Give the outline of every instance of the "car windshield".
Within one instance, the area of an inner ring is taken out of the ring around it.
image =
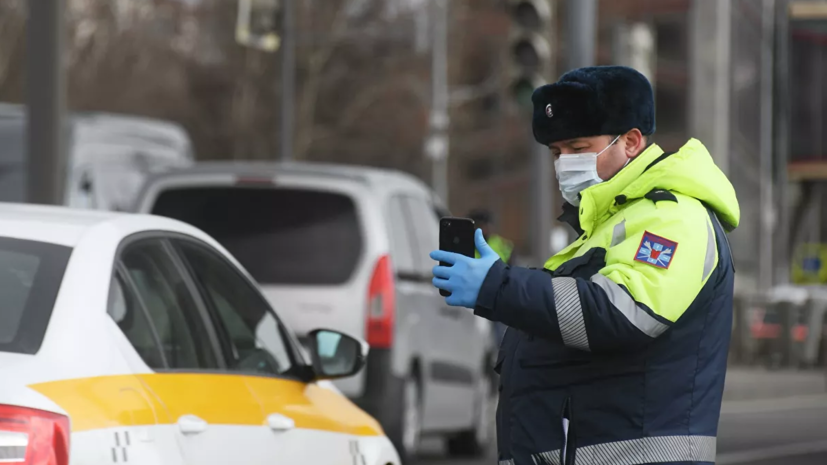
[[[342,194],[310,190],[279,188],[201,187],[165,190],[156,201],[151,213],[177,219],[196,226],[216,239],[235,256],[260,284],[336,285],[345,283],[357,267],[362,248],[360,225],[355,204],[351,198]]]
[[[48,243],[0,237],[0,317],[0,352],[11,352],[33,354],[40,349],[69,257],[71,253],[71,248]]]

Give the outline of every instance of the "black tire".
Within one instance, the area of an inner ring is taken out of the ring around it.
[[[416,462],[419,450],[421,436],[422,414],[422,387],[418,373],[414,371],[404,379],[396,396],[396,400],[393,404],[394,408],[394,413],[391,427],[387,429],[387,434],[397,451],[399,455],[403,465],[410,465]],[[413,433],[410,430],[411,414],[415,414],[418,420],[418,425]],[[415,405],[410,404],[415,398]],[[414,412],[410,411],[411,407],[415,408]]]
[[[451,457],[462,458],[480,458],[484,456],[486,452],[486,448],[477,443],[476,439],[476,435],[474,431],[464,431],[456,436],[449,438],[447,442],[447,447],[448,453]]]

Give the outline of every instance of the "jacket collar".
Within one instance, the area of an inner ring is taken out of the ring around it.
[[[584,234],[580,224],[578,212],[578,208],[568,202],[564,202],[562,208],[563,213],[557,219],[561,222],[565,223],[572,227],[574,231],[579,235],[577,236]]]
[[[626,199],[622,195],[628,186],[638,180],[651,164],[657,160],[664,152],[658,145],[652,144],[609,180],[590,187],[581,192],[581,200],[579,208],[578,221],[582,232],[589,233],[609,215],[611,208],[622,204],[631,199]]]

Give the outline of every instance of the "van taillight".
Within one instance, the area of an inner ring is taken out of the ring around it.
[[[366,332],[366,340],[372,348],[390,348],[393,342],[395,303],[395,298],[393,272],[389,256],[382,256],[377,262],[369,285]]]
[[[68,465],[69,459],[69,448],[70,430],[68,417],[39,410],[7,405],[0,405],[0,462],[30,465]]]

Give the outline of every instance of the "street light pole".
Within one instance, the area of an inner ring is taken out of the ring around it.
[[[432,6],[434,32],[432,44],[432,99],[430,119],[430,131],[425,148],[426,154],[432,161],[432,187],[445,204],[448,204],[449,186],[448,173],[449,139],[448,89],[447,59],[448,49],[448,5],[447,0],[432,0]]]
[[[773,100],[774,57],[775,7],[775,0],[763,0],[761,45],[760,118],[760,190],[761,218],[759,258],[759,281],[760,289],[769,290],[773,283],[773,235],[775,220],[775,204],[773,198],[773,123],[774,119]]]
[[[281,125],[280,134],[280,157],[283,162],[293,160],[294,152],[295,83],[296,66],[295,62],[296,24],[296,0],[282,0],[282,12],[283,18],[281,43],[282,53]]]
[[[61,205],[63,198],[63,179],[65,172],[64,154],[65,146],[65,80],[62,60],[65,8],[64,0],[28,0],[28,7],[26,76],[27,118],[27,198],[30,203]]]

